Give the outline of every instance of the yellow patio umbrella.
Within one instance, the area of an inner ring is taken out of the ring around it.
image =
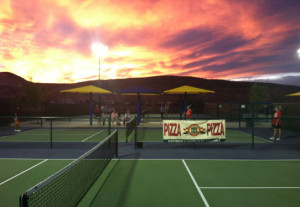
[[[187,94],[193,94],[210,93],[215,93],[215,91],[208,90],[191,86],[185,85],[175,88],[164,91],[163,94],[180,94],[184,95],[184,109],[186,112],[187,104]],[[180,120],[182,117],[182,108],[180,108]]]
[[[215,93],[215,91],[208,90],[200,88],[190,86],[186,85],[185,85],[183,86],[182,86],[168,90],[164,91],[163,94],[193,94],[210,93]]]
[[[91,85],[87,85],[89,86],[86,86],[75,88],[64,90],[59,91],[62,92],[78,93],[89,94],[90,94],[90,125],[92,125],[92,112],[93,108],[92,99],[92,94],[112,94],[112,92],[98,87]]]
[[[74,88],[66,90],[62,90],[59,92],[63,92],[80,93],[86,93],[91,94],[89,93],[96,94],[112,94],[112,92],[98,87],[91,85],[87,85],[89,86],[85,86],[76,88]]]
[[[297,93],[288,94],[285,96],[300,96],[300,92],[295,92]]]

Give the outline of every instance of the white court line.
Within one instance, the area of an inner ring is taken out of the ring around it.
[[[46,133],[42,134],[18,134],[21,136],[40,136],[49,135],[49,133]]]
[[[300,187],[200,187],[203,189],[300,189]]]
[[[206,207],[209,207],[209,205],[200,188],[194,178],[187,165],[183,159],[182,161],[184,165],[185,165],[186,169],[188,172],[195,186],[198,191],[198,192],[202,199]]]
[[[35,158],[0,158],[0,160],[9,160],[7,161],[12,160],[31,160],[29,161],[36,160],[43,160],[45,159]],[[61,158],[63,159],[57,158],[53,158],[55,159],[46,159],[49,160],[75,160],[75,158],[73,159],[69,159]]]
[[[256,136],[253,137],[256,138],[266,141],[267,141],[272,143],[273,142],[267,139],[266,139]],[[252,134],[251,134],[244,132],[236,130],[232,130],[235,131],[248,135],[252,137]]]
[[[104,131],[105,130],[102,130],[88,137],[81,141],[82,142],[83,142],[91,138]]]
[[[22,134],[22,136],[38,136],[45,135],[49,135],[49,133],[44,133],[46,134]],[[79,134],[54,134],[57,135],[63,135],[61,136],[65,135],[69,135],[73,136],[80,135],[90,135],[87,133],[83,134],[77,133]]]
[[[247,162],[281,162],[285,161],[288,162],[292,162],[296,161],[299,162],[300,160],[300,159],[278,159],[266,160],[248,159],[186,159],[184,160],[199,161],[228,161]],[[163,158],[159,158],[155,159],[151,158],[150,159],[144,158],[140,158],[142,159],[138,159],[138,160],[153,161],[151,160],[158,161],[165,161],[172,160],[170,161],[177,160],[182,161],[182,159],[173,158],[175,159],[169,158],[167,159]],[[136,160],[135,158],[129,158],[127,159],[125,158],[120,160]],[[5,159],[9,159],[7,158],[2,158]],[[1,161],[1,157],[0,159]]]
[[[17,177],[30,170],[47,161],[49,159],[46,159],[41,162],[29,168],[14,176],[0,183],[0,186],[13,179]]]
[[[238,161],[249,162],[247,161],[252,162],[277,162],[288,161],[286,162],[294,161],[292,162],[297,161],[297,162],[300,161],[300,159],[184,159],[186,160],[207,161],[235,161],[240,162]]]

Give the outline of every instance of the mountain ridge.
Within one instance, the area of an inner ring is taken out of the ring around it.
[[[139,86],[150,88],[158,91],[162,91],[178,87],[183,85],[187,85],[215,91],[214,95],[205,94],[203,95],[208,101],[215,102],[244,102],[248,100],[249,96],[249,88],[256,82],[243,82],[222,80],[208,79],[185,76],[184,77],[167,75],[169,76],[159,76],[136,78],[119,79],[101,80],[100,83],[101,88],[115,92],[119,90]],[[73,83],[33,83],[22,78],[12,73],[6,72],[0,72],[0,96],[4,99],[22,95],[23,91],[22,88],[27,84],[31,84],[40,88],[44,92],[44,101],[51,101],[60,99],[65,97],[69,98],[74,97],[74,94],[68,94],[59,92],[62,90],[79,87],[87,85],[92,85],[99,86],[99,81],[95,80]],[[300,86],[285,85],[270,83],[257,83],[268,87],[270,98],[274,95],[279,96],[283,96],[284,101],[286,94],[292,93],[300,91]]]

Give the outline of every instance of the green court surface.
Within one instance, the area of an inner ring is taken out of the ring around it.
[[[18,159],[0,159],[1,172],[0,175],[0,206],[7,207],[14,207],[19,206],[19,201],[18,197],[27,190],[42,181],[56,172],[62,168],[66,165],[72,161],[70,160],[44,160],[36,159],[38,160]]]
[[[52,134],[52,141],[55,142],[92,142],[96,141],[97,142],[102,140],[108,136],[108,130],[106,129],[53,129]],[[38,142],[50,142],[50,129],[31,129],[33,130],[24,131],[11,135],[0,137],[0,141],[17,141],[21,142],[25,141]],[[120,131],[120,136],[125,133],[124,132],[122,133],[120,129]]]
[[[122,160],[112,162],[114,168],[109,176],[101,187],[96,187],[98,183],[93,187],[99,190],[91,206],[155,206],[252,206],[299,206],[300,198],[297,196],[300,192],[300,179],[298,175],[300,168],[300,161],[258,161],[208,160]],[[83,202],[81,206],[87,205]]]
[[[121,207],[156,206],[160,207],[171,206],[175,207],[202,206],[276,206],[299,206],[300,202],[300,179],[299,175],[300,169],[300,160],[177,160],[121,160],[116,159],[111,161],[108,166],[78,206],[102,206]],[[36,160],[0,159],[1,168],[0,181],[0,202],[1,206],[14,207],[19,205],[18,197],[22,193],[71,162],[71,160]]]

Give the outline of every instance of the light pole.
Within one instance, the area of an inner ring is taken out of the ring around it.
[[[93,54],[99,58],[99,82],[98,84],[100,88],[100,72],[101,66],[100,68],[101,60],[101,56],[102,58],[107,54],[108,50],[108,47],[100,43],[94,43],[93,42],[92,47]],[[98,113],[98,116],[100,116],[100,107],[101,97],[99,93]]]

